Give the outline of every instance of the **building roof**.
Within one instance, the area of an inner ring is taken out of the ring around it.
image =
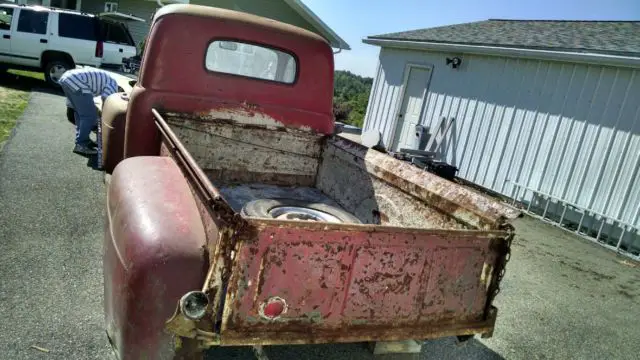
[[[323,21],[310,9],[300,0],[283,0],[290,8],[304,19],[321,35],[326,39],[333,48],[345,50],[350,50],[350,47],[347,42],[343,39]],[[191,0],[160,0],[166,4],[173,3],[189,4]],[[156,0],[147,0],[151,2]],[[214,4],[209,6],[215,6]]]
[[[570,21],[548,20],[513,20],[491,19],[490,20],[445,26],[371,36],[364,40],[393,40],[398,41],[469,45],[476,46],[488,46],[583,53],[592,53],[625,56],[640,57],[640,21]]]

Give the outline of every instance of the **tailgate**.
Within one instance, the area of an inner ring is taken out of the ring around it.
[[[240,236],[227,293],[221,333],[222,344],[276,344],[365,341],[372,340],[424,339],[444,336],[492,333],[496,313],[489,303],[496,292],[501,265],[509,248],[510,232],[425,230],[361,225],[302,223],[268,220],[251,220]],[[274,302],[282,304],[282,314],[274,317],[273,308],[266,312],[266,306]]]

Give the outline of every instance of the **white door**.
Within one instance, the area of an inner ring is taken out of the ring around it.
[[[48,47],[49,36],[47,28],[49,24],[49,11],[38,11],[29,9],[21,8],[18,11],[18,21],[16,30],[11,34],[11,52],[17,59],[16,63],[32,66],[39,66],[41,55]]]
[[[392,151],[397,151],[403,148],[414,148],[416,135],[415,126],[419,124],[422,107],[431,73],[431,69],[426,67],[409,66],[409,72],[407,76],[402,105],[399,112],[394,134],[393,142],[391,147]]]
[[[11,29],[14,12],[14,8],[0,6],[0,60],[5,61],[12,61],[11,54]]]

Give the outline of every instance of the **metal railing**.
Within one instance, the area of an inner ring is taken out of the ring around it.
[[[635,254],[630,250],[634,244],[634,237],[637,237],[640,231],[637,227],[622,220],[610,217],[600,212],[590,209],[585,208],[579,205],[541,191],[530,188],[522,184],[516,182],[510,181],[513,185],[515,190],[515,194],[512,198],[512,206],[519,202],[522,207],[522,210],[531,215],[553,224],[563,229],[574,233],[607,248],[636,260],[640,260],[640,253]],[[608,223],[611,229],[619,228],[621,231],[617,238],[615,245],[601,241],[604,234],[603,230]],[[567,222],[567,211],[576,211],[581,216],[576,227],[574,222]],[[593,226],[586,227],[587,231],[581,231],[586,226],[583,226],[587,217],[591,218],[593,222],[600,222],[597,232],[590,232],[593,228]],[[549,209],[551,203],[554,203],[562,209],[559,216],[551,216]],[[541,199],[544,204],[543,208],[534,205],[534,201],[536,197]],[[530,201],[525,200],[529,191],[532,195]],[[628,239],[628,246],[624,246],[625,235]],[[640,252],[640,244],[638,244],[638,251]],[[575,226],[575,230],[571,228]]]

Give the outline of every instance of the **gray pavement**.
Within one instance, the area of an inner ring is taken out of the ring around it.
[[[112,359],[103,328],[101,256],[102,251],[104,192],[101,174],[87,166],[87,159],[71,153],[74,129],[65,120],[63,98],[57,95],[34,92],[13,136],[0,154],[0,315],[0,359]],[[608,251],[564,231],[530,218],[517,221],[518,236],[514,242],[512,258],[496,304],[500,308],[494,337],[486,340],[473,339],[464,346],[456,346],[451,338],[425,342],[420,359],[640,359],[640,268]],[[370,359],[368,351],[360,344],[331,344],[312,346],[281,346],[268,348],[267,353],[273,359],[315,360]],[[240,347],[210,350],[207,359],[252,359],[251,352]],[[32,349],[32,345],[48,349],[47,353]],[[407,357],[395,356],[387,358],[397,360]]]
[[[65,104],[62,96],[34,92],[13,136],[9,139],[0,155],[0,277],[0,359],[106,359],[110,353],[103,328],[102,301],[101,241],[103,228],[104,191],[100,173],[87,166],[87,159],[72,153],[74,133],[72,125],[65,120]],[[29,347],[33,345],[48,349],[47,354]]]

